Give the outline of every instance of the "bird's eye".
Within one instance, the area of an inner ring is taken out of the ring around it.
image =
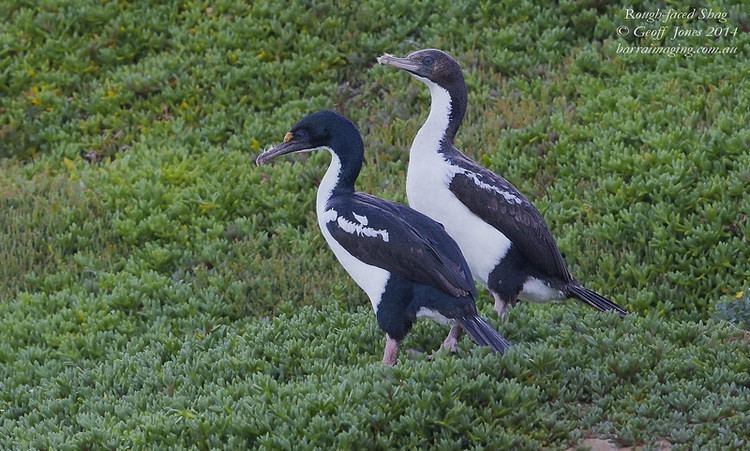
[[[422,59],[422,63],[427,66],[431,66],[434,62],[434,58],[430,56],[426,56]]]

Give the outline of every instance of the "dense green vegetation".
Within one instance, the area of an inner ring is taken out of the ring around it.
[[[619,25],[633,26],[621,7],[588,0],[558,2],[388,1],[300,4],[261,2],[105,2],[82,0],[31,2],[0,2],[0,372],[0,447],[61,449],[151,447],[385,448],[389,447],[568,448],[588,437],[611,439],[613,444],[725,448],[750,447],[750,352],[747,332],[750,322],[750,81],[750,16],[741,3],[710,2],[738,32],[737,36],[684,38],[680,45],[736,46],[736,54],[676,56],[617,53],[618,45],[650,45],[649,40],[616,36]],[[439,345],[446,330],[434,324],[418,324],[396,369],[380,367],[383,339],[364,296],[340,269],[319,234],[313,211],[315,186],[328,164],[324,154],[258,168],[251,161],[261,148],[279,142],[290,126],[306,112],[334,107],[360,125],[368,149],[359,189],[403,202],[406,151],[428,108],[427,90],[404,74],[375,65],[375,57],[385,52],[402,55],[420,47],[443,47],[464,63],[471,104],[457,144],[525,191],[545,215],[576,276],[637,314],[623,321],[571,303],[553,306],[521,305],[501,324],[484,293],[479,307],[518,346],[501,358],[464,342],[457,356],[423,357]],[[681,26],[705,30],[717,22],[677,20]],[[633,8],[653,12],[664,3],[634,1]]]

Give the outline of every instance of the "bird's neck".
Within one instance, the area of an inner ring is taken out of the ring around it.
[[[453,143],[466,111],[467,101],[467,92],[463,80],[445,87],[425,78],[417,77],[428,86],[431,94],[431,105],[429,114],[427,119],[419,131],[412,147],[412,153],[432,152],[452,147]]]
[[[358,135],[356,140],[335,140],[327,147],[332,157],[331,162],[318,188],[317,201],[317,208],[319,213],[325,211],[327,200],[336,195],[354,194],[354,186],[362,165],[363,159],[363,147],[361,139]]]

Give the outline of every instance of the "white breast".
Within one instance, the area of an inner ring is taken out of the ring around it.
[[[326,210],[326,204],[338,179],[341,164],[335,153],[331,152],[332,161],[318,189],[316,204],[317,219],[322,233],[327,243],[340,263],[358,286],[363,289],[370,299],[373,308],[376,312],[386,285],[390,276],[390,272],[378,267],[367,264],[356,258],[335,240],[328,230],[327,222],[339,221],[340,217],[336,211],[331,209]],[[387,237],[387,231],[381,231],[383,237]]]
[[[454,175],[464,170],[447,162],[438,151],[441,141],[448,126],[451,104],[450,96],[448,91],[427,79],[416,77],[430,88],[432,104],[429,116],[412,143],[407,174],[407,195],[410,206],[420,212],[442,223],[449,234],[459,245],[468,263],[475,279],[486,284],[489,274],[505,255],[510,247],[510,242],[507,237],[473,213],[451,193],[448,187]]]
[[[407,175],[407,197],[411,207],[443,224],[449,235],[457,242],[469,265],[474,278],[486,285],[490,273],[505,255],[510,247],[510,241],[507,237],[473,213],[450,192],[446,179],[450,180],[455,171],[446,161],[429,160],[411,157]]]

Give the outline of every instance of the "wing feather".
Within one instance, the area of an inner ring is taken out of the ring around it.
[[[568,283],[572,279],[557,244],[540,212],[510,182],[473,162],[464,156],[457,162],[462,169],[451,180],[449,188],[464,205],[472,212],[504,234],[520,251],[532,267],[547,275],[557,277]]]
[[[366,263],[386,270],[412,281],[436,287],[453,296],[460,297],[476,294],[471,274],[458,246],[439,223],[407,207],[363,194],[358,193],[342,202],[333,197],[328,203],[327,208],[337,211],[337,218],[326,223],[327,228],[335,240],[356,258]]]

